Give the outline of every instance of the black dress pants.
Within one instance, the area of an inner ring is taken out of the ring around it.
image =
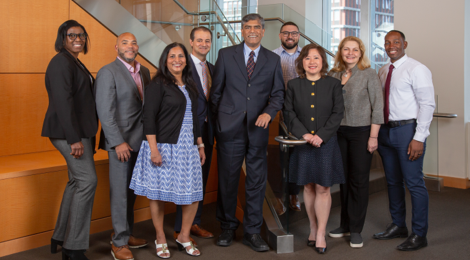
[[[265,195],[267,175],[267,146],[255,146],[250,143],[247,130],[246,119],[238,131],[233,140],[217,140],[218,179],[217,219],[221,224],[221,228],[225,230],[236,230],[240,224],[236,216],[238,187],[243,160],[245,159],[246,167],[245,192],[246,204],[243,221],[244,233],[253,234],[259,234],[263,221],[262,209]]]
[[[367,210],[369,195],[369,178],[372,155],[367,149],[370,131],[366,129],[365,131],[338,131],[338,141],[341,152],[346,183],[340,185],[341,207],[341,227],[354,233],[361,233],[364,225]]]

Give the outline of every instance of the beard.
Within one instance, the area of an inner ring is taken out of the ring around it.
[[[135,53],[134,57],[130,58],[125,57],[125,53],[121,52],[118,48],[118,54],[120,57],[122,59],[129,63],[134,61],[137,55],[137,53]]]
[[[292,46],[287,45],[287,41],[285,42],[281,42],[282,45],[285,49],[290,50],[296,48],[298,44],[298,41],[293,43]]]

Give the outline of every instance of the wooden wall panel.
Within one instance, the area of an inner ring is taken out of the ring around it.
[[[1,124],[0,145],[6,149],[0,149],[0,156],[38,152],[53,150],[54,148],[48,139],[40,136],[44,118],[48,105],[48,99],[44,81],[45,74],[0,74],[0,80],[2,87],[2,95],[0,95],[0,126]]]
[[[87,67],[90,72],[97,72],[100,68],[114,60],[116,56],[116,52],[114,48],[116,40],[116,36],[108,30],[92,17],[71,0],[70,1],[70,18],[76,20],[85,27],[90,37],[90,46],[89,51],[86,55],[80,54],[79,58]]]
[[[49,0],[45,1],[29,0],[20,0],[10,1],[4,0],[0,2],[0,30],[2,33],[2,38],[0,45],[3,60],[8,61],[0,63],[0,72],[31,73],[44,73],[50,60],[56,53],[54,49],[54,45],[58,28],[64,21],[68,20],[69,14],[69,2],[65,0]]]

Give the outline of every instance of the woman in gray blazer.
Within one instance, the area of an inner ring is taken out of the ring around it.
[[[310,222],[310,233],[307,244],[315,248],[318,253],[322,254],[326,252],[326,227],[331,206],[330,188],[333,184],[344,183],[344,177],[340,151],[338,146],[336,133],[343,117],[344,106],[340,81],[327,75],[328,65],[325,52],[322,47],[310,44],[303,48],[296,62],[296,68],[300,77],[289,81],[288,83],[283,113],[289,130],[295,137],[304,139],[309,143],[296,147],[291,155],[289,167],[289,182],[304,186],[304,199],[306,211]]]
[[[341,151],[346,184],[340,185],[341,195],[341,220],[340,227],[328,233],[330,237],[341,237],[350,235],[350,247],[359,248],[363,246],[363,241],[360,234],[364,225],[368,202],[369,190],[369,177],[372,154],[378,147],[377,139],[380,126],[383,122],[383,97],[381,83],[375,70],[370,67],[370,63],[365,54],[365,46],[358,37],[350,36],[343,39],[340,44],[335,59],[335,66],[328,74],[340,80],[343,87],[343,92],[345,111],[338,133],[338,141]]]
[[[51,142],[64,158],[67,164],[69,180],[65,188],[59,213],[51,242],[51,252],[56,254],[58,245],[62,246],[62,259],[66,260],[70,259],[87,260],[84,252],[89,246],[89,236],[91,217],[97,180],[93,155],[94,151],[94,139],[98,129],[98,122],[93,94],[93,78],[85,66],[78,58],[81,52],[87,53],[89,44],[87,32],[84,27],[74,20],[70,20],[65,22],[59,27],[55,47],[58,54],[53,57],[47,68],[45,76],[45,82],[49,100],[49,106],[43,123],[42,136],[49,137]]]

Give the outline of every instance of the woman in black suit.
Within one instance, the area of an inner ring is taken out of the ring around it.
[[[88,259],[83,253],[89,246],[89,234],[92,210],[97,180],[93,156],[94,150],[94,140],[98,125],[93,94],[93,77],[78,58],[79,52],[88,52],[89,39],[85,28],[73,19],[60,24],[54,49],[58,52],[51,60],[46,71],[45,82],[49,100],[49,106],[43,123],[42,136],[49,137],[52,143],[65,159],[67,164],[69,181],[67,183],[63,196],[59,214],[51,241],[51,253],[57,253],[57,244],[62,246],[63,259]]]
[[[296,137],[304,139],[309,143],[295,148],[290,160],[289,170],[290,174],[290,182],[304,186],[304,200],[306,209],[310,222],[310,234],[308,238],[308,245],[314,247],[318,253],[326,253],[326,243],[325,232],[331,206],[330,186],[337,183],[344,183],[344,179],[341,155],[337,141],[336,134],[343,116],[344,107],[341,84],[337,79],[327,76],[328,65],[325,52],[322,47],[310,44],[303,48],[299,56],[296,60],[296,69],[300,77],[289,81],[284,106],[284,116],[290,132]]]

